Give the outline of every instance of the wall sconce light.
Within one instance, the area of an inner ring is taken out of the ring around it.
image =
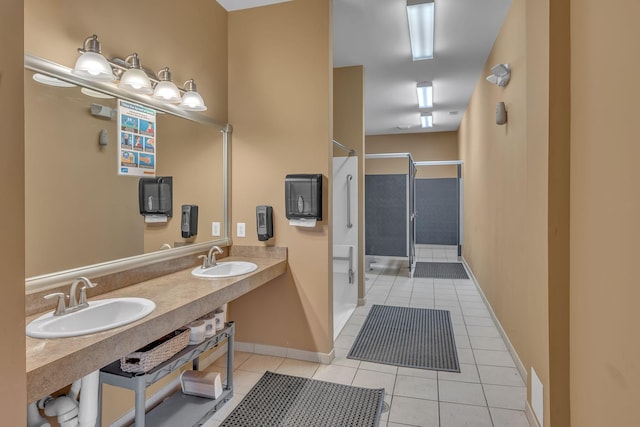
[[[485,78],[486,80],[501,87],[503,87],[507,85],[510,79],[510,66],[507,64],[498,64],[491,68],[491,74]]]
[[[508,118],[505,103],[503,102],[498,102],[496,105],[496,124],[499,125],[503,125],[507,123]]]
[[[119,79],[118,87],[127,91],[139,94],[150,95],[155,99],[168,103],[178,103],[181,108],[188,111],[205,111],[207,108],[201,95],[197,91],[193,78],[185,82],[184,88],[179,88],[173,83],[170,70],[166,67],[159,71],[157,76],[152,72],[142,67],[137,53],[131,54],[124,60],[118,58],[106,59],[101,53],[101,46],[95,34],[86,38],[82,48],[77,49],[81,53],[72,72],[77,75],[88,80],[99,81],[113,81]]]
[[[125,65],[129,67],[122,75],[119,82],[118,87],[136,93],[145,94],[147,95],[153,93],[153,89],[149,78],[146,73],[142,69],[137,53],[133,53],[124,59]]]
[[[82,48],[77,48],[81,55],[76,62],[72,73],[84,78],[97,81],[114,81],[116,78],[110,65],[106,58],[101,53],[101,45],[97,38],[97,34],[86,38]]]
[[[421,127],[424,128],[429,128],[433,127],[433,118],[431,113],[421,113],[420,117],[421,123]]]
[[[168,103],[179,103],[181,100],[181,95],[179,90],[176,85],[172,81],[171,74],[169,69],[170,68],[166,67],[159,71],[158,74],[159,81],[156,85],[152,97]]]
[[[434,30],[435,6],[433,0],[407,0],[407,13],[412,55],[413,61],[428,59],[432,59],[434,52]]]
[[[184,90],[187,92],[182,96],[182,100],[180,104],[180,107],[186,110],[191,111],[205,111],[207,108],[201,95],[197,92],[196,85],[193,79],[187,80],[184,85]]]
[[[418,104],[419,108],[423,109],[426,108],[433,108],[433,88],[431,82],[422,82],[417,84],[417,88]]]

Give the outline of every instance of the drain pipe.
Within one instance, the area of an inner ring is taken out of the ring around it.
[[[78,423],[78,427],[95,427],[97,423],[98,405],[99,370],[97,370],[82,378],[82,385],[80,397]]]
[[[83,377],[83,379],[74,382],[68,395],[53,398],[49,396],[37,402],[38,407],[44,409],[45,415],[56,418],[61,427],[95,427],[97,423],[98,407],[99,371],[95,371]],[[28,427],[47,427],[51,425],[38,414],[36,403],[28,405]],[[43,420],[46,424],[39,424],[40,421],[38,417]],[[80,393],[80,398],[79,405],[77,398]]]
[[[50,423],[46,419],[42,417],[37,406],[36,402],[31,402],[27,407],[27,427],[51,427]]]

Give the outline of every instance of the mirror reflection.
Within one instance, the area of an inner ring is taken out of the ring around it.
[[[146,223],[140,212],[138,198],[138,177],[119,175],[117,105],[117,99],[89,96],[78,87],[55,87],[36,82],[31,71],[25,69],[25,144],[26,276],[31,277],[195,243],[206,242],[216,238],[211,236],[212,222],[220,222],[224,231],[223,137],[219,129],[161,112],[157,115],[155,134],[157,176],[171,176],[173,180],[173,215],[164,223]],[[198,205],[198,233],[193,237],[182,238],[180,215],[182,205]]]

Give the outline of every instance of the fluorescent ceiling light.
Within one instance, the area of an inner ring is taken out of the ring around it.
[[[433,108],[433,88],[431,82],[422,82],[417,84],[417,88],[418,104],[420,109],[429,108]]]
[[[434,44],[434,23],[435,11],[433,0],[407,0],[407,10],[412,56],[414,61],[433,58]]]
[[[420,117],[421,123],[421,127],[424,128],[429,128],[433,127],[433,118],[431,113],[422,113]]]

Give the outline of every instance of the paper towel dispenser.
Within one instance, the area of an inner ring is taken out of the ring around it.
[[[314,219],[320,221],[322,220],[322,174],[291,174],[286,176],[285,185],[286,215],[287,219]]]
[[[147,178],[141,178],[139,181],[139,206],[140,214],[147,216],[151,216],[158,215],[168,217],[172,217],[172,177],[166,175],[165,177]]]

